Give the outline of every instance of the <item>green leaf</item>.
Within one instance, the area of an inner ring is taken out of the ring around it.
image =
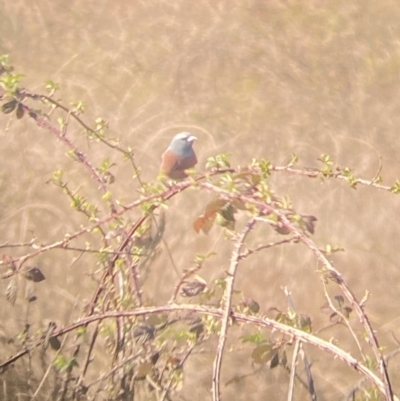
[[[218,155],[214,157],[210,157],[207,159],[206,166],[207,169],[220,169],[229,168],[230,166],[229,157],[232,155],[228,153],[224,153]]]
[[[61,372],[65,371],[70,368],[76,366],[78,366],[78,364],[75,358],[74,357],[66,358],[64,355],[60,354],[60,356],[59,354],[54,362],[54,364],[57,370]]]
[[[79,338],[79,336],[83,336],[87,332],[87,328],[83,326],[78,327],[75,331],[76,334]]]
[[[48,92],[53,93],[56,91],[60,90],[60,85],[49,79],[45,81],[46,86],[45,87]]]
[[[249,343],[258,345],[260,344],[264,344],[265,339],[261,332],[257,331],[259,332],[257,332],[253,334],[245,335],[241,337],[243,343]]]
[[[344,297],[341,295],[337,295],[333,298],[335,298],[339,305],[340,306],[342,306],[344,303]]]
[[[279,354],[277,350],[275,354],[272,358],[270,362],[270,369],[272,369],[279,365]]]
[[[37,283],[45,280],[45,277],[41,271],[38,267],[30,267],[21,273],[26,279],[34,282]]]
[[[107,191],[106,193],[102,195],[102,199],[106,200],[110,200],[112,196],[112,195],[111,191]]]
[[[17,119],[21,119],[24,115],[24,108],[22,104],[20,103],[19,102],[16,110],[16,115]]]
[[[394,185],[390,189],[391,192],[395,194],[400,194],[400,182],[397,178],[396,181]]]
[[[333,172],[332,170],[333,162],[333,161],[330,160],[330,156],[326,154],[322,154],[317,160],[321,161],[324,165],[320,170],[323,175],[326,176],[331,176]]]
[[[310,317],[306,315],[302,314],[301,314],[297,316],[297,325],[299,329],[308,333],[311,333],[312,322]]]
[[[13,306],[14,306],[17,296],[17,292],[18,288],[17,283],[14,279],[11,279],[7,287],[6,292],[6,298],[9,303]]]
[[[59,350],[61,347],[61,343],[58,338],[59,337],[50,337],[49,342],[50,345],[53,350]]]
[[[289,167],[291,167],[297,163],[299,159],[297,155],[296,154],[292,154],[292,158],[290,162],[289,163]]]
[[[13,112],[17,105],[17,100],[14,99],[2,105],[2,110],[4,114],[8,114],[12,112]]]
[[[0,86],[4,88],[4,90],[11,94],[15,93],[19,87],[20,81],[24,76],[23,74],[11,73],[12,69],[9,69],[6,75],[2,76],[1,77],[0,82]]]
[[[274,355],[276,351],[273,348],[272,344],[268,343],[264,343],[256,347],[253,351],[251,355],[251,357],[255,363],[259,364],[263,364],[269,361]]]
[[[78,102],[71,102],[71,105],[74,109],[74,113],[76,113],[80,114],[84,112],[86,107],[85,103],[81,101],[76,101]]]

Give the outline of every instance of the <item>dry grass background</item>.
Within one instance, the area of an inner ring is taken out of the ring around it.
[[[275,164],[287,163],[292,153],[298,154],[302,166],[318,166],[316,158],[327,152],[339,166],[353,166],[357,175],[371,179],[377,171],[382,156],[384,182],[389,185],[399,176],[400,74],[400,3],[391,0],[261,1],[157,1],[67,2],[59,0],[48,2],[19,0],[12,2],[0,1],[0,54],[9,54],[16,69],[26,75],[24,86],[41,92],[48,77],[62,85],[61,95],[65,102],[81,100],[87,105],[86,122],[100,116],[110,123],[111,134],[121,138],[124,145],[135,147],[136,162],[142,167],[144,180],[155,180],[162,151],[176,132],[188,129],[200,139],[195,145],[201,171],[208,156],[224,152],[232,153],[232,165],[244,165],[254,157],[265,157]],[[361,299],[366,289],[373,293],[366,309],[387,352],[397,348],[400,292],[399,239],[398,219],[400,202],[396,196],[365,187],[352,190],[342,182],[320,182],[278,173],[271,178],[276,190],[289,195],[299,211],[319,217],[315,239],[322,247],[327,243],[343,246],[347,251],[331,258],[357,296]],[[46,244],[76,229],[83,220],[71,213],[67,200],[56,187],[46,184],[55,169],[64,168],[70,172],[70,182],[93,200],[97,198],[96,188],[89,182],[78,165],[67,160],[62,144],[27,120],[10,122],[4,114],[0,119],[0,243],[28,241],[33,235]],[[325,299],[315,270],[319,267],[304,249],[288,245],[257,257],[239,273],[237,286],[260,302],[262,309],[288,307],[281,287],[288,285],[298,311],[312,314],[315,330],[327,324],[327,317],[318,311]],[[94,284],[86,276],[93,267],[60,251],[42,255],[38,261],[49,280],[34,289],[39,298],[28,312],[39,322],[56,319],[61,325],[78,316]],[[195,234],[190,225],[205,203],[197,194],[186,193],[172,201],[168,216],[166,238],[178,267],[188,267],[195,252],[219,251],[219,255],[204,273],[208,281],[223,275],[230,249],[217,229],[207,237]],[[224,388],[224,396],[239,400],[257,400],[270,394],[276,400],[286,399],[287,377],[281,370],[266,370]],[[347,367],[311,349],[317,387],[321,399],[339,399],[358,378]],[[118,165],[113,170],[117,179],[114,189],[117,198],[128,201],[138,197],[131,170],[120,156],[93,144],[89,148],[84,135],[77,129],[71,134],[93,161],[99,162],[107,156]],[[187,376],[181,399],[209,399],[212,350],[206,355],[198,355],[189,362]],[[160,303],[168,299],[169,290],[164,288],[172,269],[164,250],[155,262],[147,288],[151,303]],[[24,326],[26,305],[21,297],[14,308],[3,299],[0,329],[3,339],[15,336]],[[224,371],[224,379],[253,371],[246,348],[238,351]],[[391,372],[395,389],[400,392],[400,375],[394,366]],[[338,337],[345,348],[348,335],[337,330],[325,335]],[[254,232],[250,239],[256,244],[269,233]],[[193,386],[199,394],[193,398]]]

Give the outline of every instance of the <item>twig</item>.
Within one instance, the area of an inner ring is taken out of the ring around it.
[[[294,351],[292,358],[292,366],[290,372],[290,380],[288,397],[288,401],[291,401],[293,397],[294,385],[294,379],[296,375],[296,369],[297,359],[300,352],[301,353],[304,364],[307,377],[307,388],[311,396],[312,401],[316,401],[317,399],[314,387],[310,366],[304,351],[302,347],[302,343],[297,340],[296,339]],[[289,310],[297,315],[290,293],[287,287],[285,287],[284,290],[289,306]]]
[[[226,288],[224,294],[225,302],[223,315],[221,321],[221,327],[218,344],[213,366],[212,387],[213,401],[220,401],[220,382],[222,359],[225,346],[231,312],[231,307],[232,295],[234,287],[234,282],[240,258],[240,252],[246,237],[253,227],[256,221],[255,219],[251,219],[247,224],[245,228],[236,241],[232,254],[231,261],[226,280]]]
[[[14,274],[21,270],[23,265],[29,260],[45,252],[55,249],[62,248],[66,248],[70,242],[74,239],[91,232],[100,226],[109,222],[123,215],[128,211],[136,208],[147,202],[154,202],[160,199],[168,200],[177,194],[195,184],[191,180],[186,180],[175,184],[159,194],[153,194],[139,199],[123,207],[123,209],[109,215],[99,220],[95,223],[80,229],[74,233],[66,235],[64,239],[52,243],[47,245],[38,247],[36,250],[28,254],[13,259],[13,263],[19,263],[18,267],[14,273]],[[8,263],[0,261],[0,266]],[[157,206],[154,206],[151,211],[155,210]]]
[[[201,269],[203,265],[202,263],[198,263],[192,268],[185,272],[175,287],[174,292],[170,300],[169,299],[169,303],[173,303],[175,302],[178,295],[180,289],[185,280],[196,273]]]
[[[102,178],[96,170],[91,164],[88,160],[85,154],[76,147],[71,140],[67,137],[63,131],[56,127],[44,117],[38,114],[32,109],[28,106],[22,103],[21,103],[32,119],[34,119],[39,127],[47,129],[50,132],[55,135],[69,147],[73,151],[79,162],[81,162],[90,172],[92,177],[98,182],[103,193],[107,193],[108,190]],[[110,199],[111,210],[115,213],[116,208]]]
[[[170,375],[170,377],[167,383],[164,387],[163,393],[161,395],[159,401],[164,401],[167,395],[172,383],[173,379],[173,373],[177,371],[178,369],[182,369],[185,362],[195,347],[196,344],[193,344],[187,351],[184,355],[183,357],[177,365],[173,370]]]
[[[273,166],[270,171],[281,172],[288,172],[292,174],[305,176],[311,178],[334,178],[348,182],[349,177],[340,172],[334,173],[328,176],[324,175],[322,172],[317,169],[299,169],[287,166]],[[359,184],[367,186],[372,186],[378,189],[384,190],[392,193],[392,187],[377,183],[377,175],[372,180],[368,180],[359,178],[354,178],[353,184]]]
[[[31,401],[35,399],[39,393],[43,385],[54,366],[53,365],[56,360],[58,357],[62,352],[67,339],[67,336],[65,336],[60,347],[57,351],[53,358],[51,363],[48,366],[41,380],[31,398]]]
[[[277,331],[294,339],[298,339],[302,342],[312,345],[326,352],[343,361],[349,366],[354,369],[378,388],[381,393],[386,394],[385,385],[380,378],[376,375],[368,368],[347,352],[330,342],[303,331],[268,318],[252,316],[231,311],[229,316],[236,321],[241,323],[250,324],[260,327],[265,327]],[[218,318],[222,318],[225,314],[225,309],[186,304],[180,305],[169,305],[154,307],[139,308],[127,311],[115,311],[87,317],[54,332],[53,336],[61,336],[78,328],[94,322],[106,319],[114,319],[120,316],[127,317],[133,317],[156,314],[166,314],[184,311],[198,313]],[[32,344],[29,348],[21,351],[4,362],[0,362],[0,369],[5,368],[28,353],[42,344],[44,340],[38,340]],[[399,401],[398,396],[393,396],[394,401]]]
[[[308,389],[310,393],[312,401],[317,401],[317,396],[315,390],[313,377],[311,371],[311,366],[304,351],[302,344],[300,342],[300,353],[302,357],[306,374],[307,377]]]
[[[298,237],[296,236],[292,236],[292,237],[279,241],[273,242],[266,244],[262,244],[253,249],[248,249],[240,254],[240,259],[244,259],[250,255],[254,253],[258,252],[262,250],[281,245],[298,241]]]
[[[292,357],[292,362],[290,372],[289,388],[287,400],[290,401],[294,400],[293,399],[294,389],[294,381],[296,374],[296,370],[297,360],[300,348],[300,343],[299,339],[296,339],[295,344],[295,345]]]
[[[337,314],[341,319],[343,323],[348,329],[358,348],[365,362],[367,359],[362,349],[362,347],[359,340],[350,323],[348,318],[346,318],[342,312],[337,308],[335,306],[330,297],[328,293],[326,281],[322,280],[322,283],[324,291],[325,298],[327,299],[329,307],[331,308],[333,312]]]
[[[366,314],[353,293],[343,279],[339,271],[335,269],[333,265],[326,257],[317,246],[314,241],[303,232],[290,221],[285,214],[271,204],[260,201],[249,196],[245,196],[237,193],[233,193],[206,182],[198,184],[199,186],[218,194],[226,199],[239,200],[245,203],[252,204],[256,206],[261,214],[272,214],[276,215],[280,223],[290,232],[312,251],[316,257],[330,274],[332,280],[336,282],[349,302],[359,317],[368,336],[369,342],[379,365],[379,369],[385,384],[385,395],[388,401],[393,400],[393,393],[385,362],[381,352],[378,340]]]
[[[354,400],[355,398],[356,392],[361,389],[367,378],[363,377],[362,377],[356,385],[350,390],[346,396],[345,395],[344,401]],[[385,361],[388,363],[391,359],[399,354],[400,354],[400,349],[397,349],[386,355],[385,356]]]

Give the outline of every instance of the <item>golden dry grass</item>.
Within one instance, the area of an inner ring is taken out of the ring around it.
[[[196,146],[201,171],[208,156],[223,152],[231,152],[233,165],[244,165],[254,157],[264,157],[279,165],[288,162],[292,153],[298,154],[302,166],[318,166],[316,159],[322,152],[330,155],[338,165],[354,167],[357,175],[372,179],[382,158],[384,183],[390,185],[399,174],[398,137],[400,122],[400,3],[393,1],[245,1],[154,1],[72,2],[58,1],[25,3],[0,1],[0,54],[8,53],[17,70],[27,75],[24,85],[41,92],[48,77],[62,85],[61,96],[66,102],[80,100],[87,104],[86,122],[100,116],[109,121],[111,133],[135,149],[136,161],[142,167],[144,180],[155,179],[161,154],[174,133],[188,129],[199,138]],[[271,179],[279,192],[290,196],[299,211],[319,217],[315,240],[322,246],[328,243],[345,247],[346,252],[331,257],[359,299],[367,289],[373,294],[366,308],[387,352],[396,348],[400,279],[398,214],[400,202],[395,196],[364,187],[354,191],[343,183],[314,181],[277,173]],[[0,118],[0,154],[0,243],[28,241],[33,235],[46,244],[77,228],[83,220],[71,213],[67,199],[53,185],[45,185],[55,169],[68,169],[71,182],[93,200],[98,193],[76,164],[67,160],[62,144],[29,121],[9,121],[3,114]],[[288,286],[298,310],[312,314],[315,330],[327,324],[327,318],[318,311],[324,300],[315,262],[306,251],[291,246],[272,250],[262,258],[254,258],[238,276],[238,286],[258,300],[265,310],[270,306],[288,307],[281,287]],[[29,310],[33,321],[57,320],[62,324],[79,315],[91,287],[87,264],[66,259],[62,251],[42,255],[39,261],[49,280],[35,290],[39,301]],[[207,237],[193,233],[191,223],[204,205],[197,195],[186,194],[170,203],[166,237],[177,266],[189,266],[195,252],[218,251],[220,255],[205,273],[208,281],[221,276],[230,250],[216,229]],[[286,399],[287,376],[279,371],[264,372],[223,388],[225,398],[253,400],[273,395],[274,400]],[[310,349],[316,373],[317,389],[323,399],[339,399],[357,379],[349,369]],[[115,196],[127,202],[137,197],[137,185],[122,158],[94,144],[88,147],[85,136],[77,128],[72,137],[95,162],[107,157],[115,162]],[[213,354],[190,361],[198,375],[190,374],[181,393],[184,399],[209,399],[210,369]],[[151,301],[159,304],[169,298],[162,291],[172,269],[164,252],[154,264],[147,290]],[[24,327],[26,306],[22,299],[13,307],[3,300],[1,332],[3,338],[13,337]],[[248,373],[253,369],[246,352],[238,352],[223,377]],[[400,390],[398,369],[391,369],[395,389]],[[256,231],[251,238],[254,244],[266,233]],[[325,335],[340,337],[340,330]],[[193,386],[198,390],[198,398],[193,398]],[[49,300],[57,299],[57,307]]]

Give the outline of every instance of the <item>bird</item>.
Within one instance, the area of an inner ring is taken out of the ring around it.
[[[162,158],[160,168],[160,172],[164,175],[172,179],[183,179],[187,177],[185,170],[192,168],[196,165],[197,161],[196,155],[193,149],[193,141],[197,139],[196,137],[187,132],[182,132],[175,135],[166,151],[162,154]]]

